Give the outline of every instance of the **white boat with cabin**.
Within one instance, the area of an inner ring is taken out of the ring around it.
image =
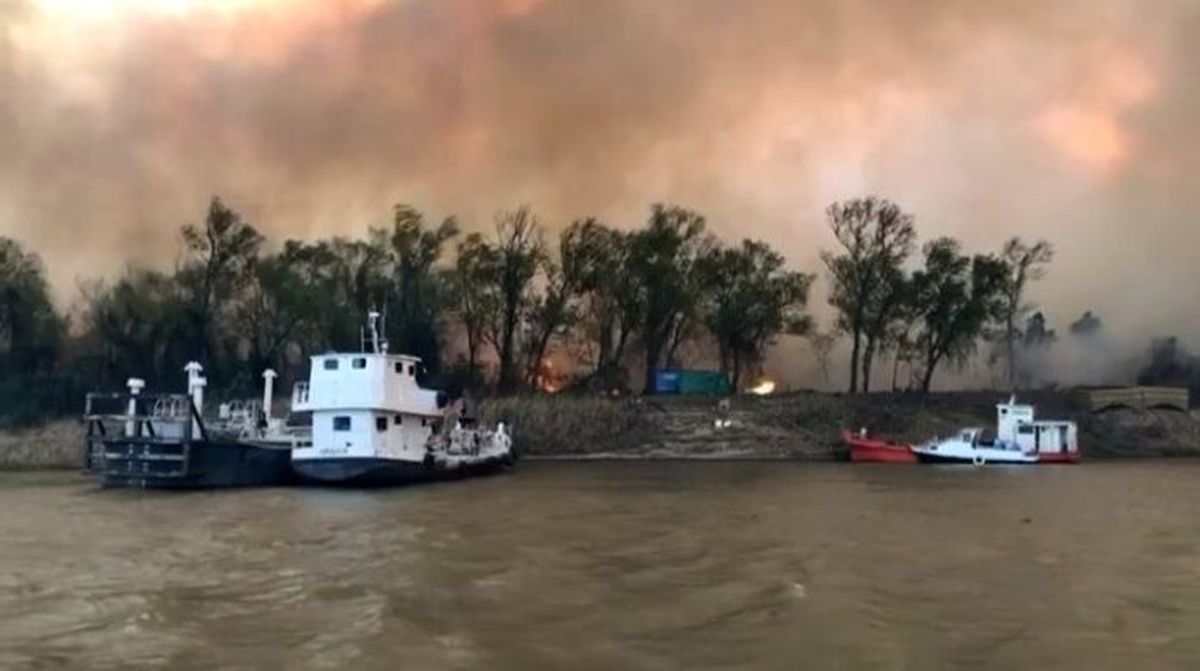
[[[1014,396],[1008,402],[997,405],[997,425],[994,431],[976,427],[965,428],[949,438],[938,438],[910,448],[921,462],[952,462],[982,465],[989,463],[1029,464],[1046,463],[1074,463],[1079,461],[1078,430],[1075,422],[1063,420],[1036,420],[1033,405],[1017,403]]]
[[[480,426],[457,405],[450,405],[443,393],[423,388],[417,382],[420,358],[387,352],[387,343],[380,337],[380,314],[370,313],[365,352],[324,354],[312,357],[309,382],[297,384],[293,390],[292,413],[312,412],[311,439],[292,447],[292,467],[302,479],[312,482],[340,484],[389,484],[466,476],[503,469],[516,461],[511,436],[502,422],[492,430]]]

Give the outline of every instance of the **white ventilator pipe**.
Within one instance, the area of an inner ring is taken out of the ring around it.
[[[125,424],[125,433],[126,437],[134,437],[137,432],[136,418],[137,410],[137,397],[145,386],[145,381],[137,378],[131,378],[126,382],[130,393],[127,412],[128,418]]]
[[[278,374],[272,369],[266,369],[262,374],[264,381],[263,387],[262,408],[265,418],[269,421],[272,415],[273,393],[274,381]]]
[[[184,369],[188,374],[188,392],[191,396],[192,400],[197,416],[202,416],[203,412],[204,395],[204,391],[207,381],[201,374],[203,370],[203,366],[197,362],[193,361],[187,364]],[[193,438],[200,435],[201,429],[198,419],[192,418],[192,434]]]

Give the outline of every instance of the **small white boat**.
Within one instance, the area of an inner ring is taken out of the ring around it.
[[[1036,420],[1033,405],[1018,404],[1014,396],[1008,403],[997,404],[997,425],[994,431],[976,427],[965,428],[949,438],[938,438],[910,448],[921,462],[971,463],[977,465],[992,463],[1023,464],[1074,463],[1079,461],[1080,453],[1077,441],[1077,427],[1074,422],[1062,420]]]

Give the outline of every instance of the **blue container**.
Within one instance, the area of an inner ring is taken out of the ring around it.
[[[660,370],[655,373],[654,380],[654,392],[657,394],[680,394],[680,375],[678,371]]]

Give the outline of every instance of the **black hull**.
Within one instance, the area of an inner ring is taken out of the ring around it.
[[[924,463],[955,464],[970,464],[973,462],[969,459],[953,457],[948,457],[934,454],[916,453],[917,458],[919,462]]]
[[[958,464],[975,465],[973,459],[965,457],[953,457],[916,452],[917,460],[922,463],[941,464]],[[1009,465],[1014,466],[1031,465],[1035,465],[1040,462],[1035,461],[1019,460],[986,460],[983,464],[992,465]]]
[[[225,441],[201,441],[189,443],[158,441],[136,438],[104,441],[104,456],[95,469],[104,487],[151,489],[192,489],[260,486],[278,486],[294,484],[297,479],[291,467],[291,450]]]
[[[453,468],[438,467],[431,464],[374,458],[346,458],[342,459],[322,459],[294,460],[291,466],[302,482],[330,486],[379,487],[458,479],[499,473],[512,465],[512,458],[498,458]]]

